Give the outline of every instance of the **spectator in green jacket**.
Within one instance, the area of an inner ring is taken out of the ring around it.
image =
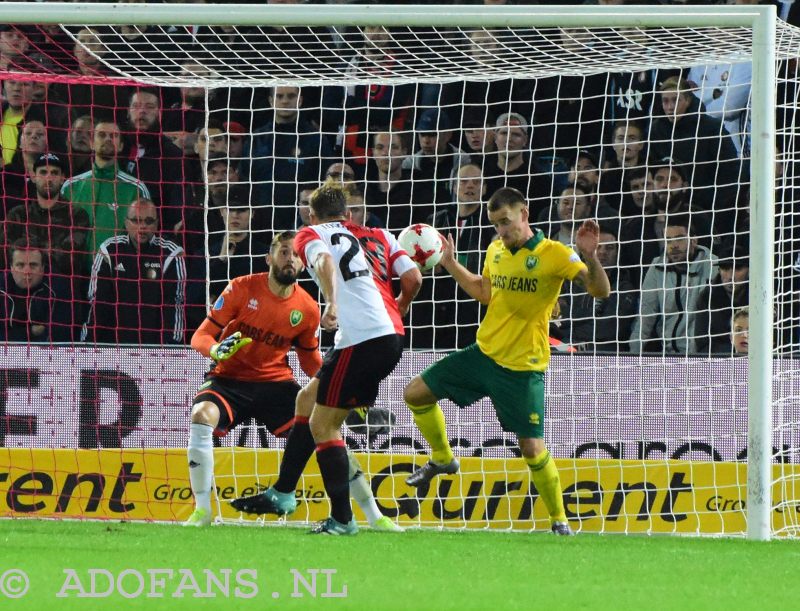
[[[119,126],[115,122],[108,120],[101,120],[95,124],[93,132],[93,148],[94,158],[91,170],[70,178],[64,183],[61,193],[63,198],[75,204],[75,209],[82,209],[86,211],[94,228],[88,241],[90,259],[94,256],[100,244],[125,228],[124,222],[128,206],[139,198],[150,199],[149,191],[143,182],[119,169],[117,158],[122,145],[122,137]]]

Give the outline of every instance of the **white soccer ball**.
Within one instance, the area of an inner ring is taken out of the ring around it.
[[[401,232],[398,239],[400,245],[423,273],[438,265],[441,260],[444,248],[444,244],[438,231],[429,225],[420,223],[409,226]]]

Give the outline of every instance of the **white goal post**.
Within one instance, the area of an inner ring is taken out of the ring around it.
[[[0,22],[11,24],[110,25],[261,26],[369,26],[434,28],[578,28],[654,32],[652,37],[644,35],[626,57],[607,56],[608,64],[598,67],[601,49],[591,62],[568,56],[556,57],[550,66],[525,62],[524,45],[508,44],[499,57],[505,61],[487,68],[453,61],[444,46],[386,77],[386,83],[440,82],[448,78],[494,79],[514,74],[530,77],[561,74],[588,75],[595,71],[632,70],[671,65],[684,66],[681,48],[665,51],[655,47],[659,34],[674,29],[688,34],[683,40],[695,60],[710,40],[703,28],[712,28],[719,33],[719,42],[710,49],[708,57],[715,62],[752,60],[750,195],[750,333],[748,383],[747,478],[747,537],[767,541],[772,535],[773,490],[772,421],[774,388],[773,353],[775,252],[773,238],[775,231],[776,62],[792,55],[800,56],[800,39],[788,25],[777,23],[775,6],[611,6],[341,5],[131,4],[54,3],[0,2]],[[275,86],[279,84],[320,85],[331,83],[365,83],[375,79],[362,74],[333,70],[310,71],[296,77],[218,67],[190,82],[196,86],[217,87]],[[109,66],[124,78],[154,85],[185,86],[190,83],[181,75],[164,69],[170,58],[136,62],[135,49],[111,48],[118,60]],[[264,67],[257,53],[252,61],[257,70]],[[517,55],[519,66],[510,60]]]

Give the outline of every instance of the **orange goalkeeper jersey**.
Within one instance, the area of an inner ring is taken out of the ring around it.
[[[268,272],[239,277],[231,281],[212,307],[207,319],[198,330],[198,334],[211,323],[217,328],[208,328],[218,341],[238,331],[245,337],[253,338],[253,342],[245,346],[229,359],[218,363],[212,368],[212,374],[239,380],[254,381],[282,381],[294,379],[293,370],[288,366],[287,354],[291,348],[296,348],[302,369],[310,376],[314,375],[321,365],[317,335],[320,319],[318,303],[303,289],[296,284],[292,294],[285,299],[275,295],[268,287]]]

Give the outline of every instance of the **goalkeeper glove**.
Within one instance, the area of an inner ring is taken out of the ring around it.
[[[254,341],[248,337],[242,337],[241,332],[237,331],[220,342],[212,346],[210,350],[210,355],[213,360],[219,362],[230,358],[240,349]]]

